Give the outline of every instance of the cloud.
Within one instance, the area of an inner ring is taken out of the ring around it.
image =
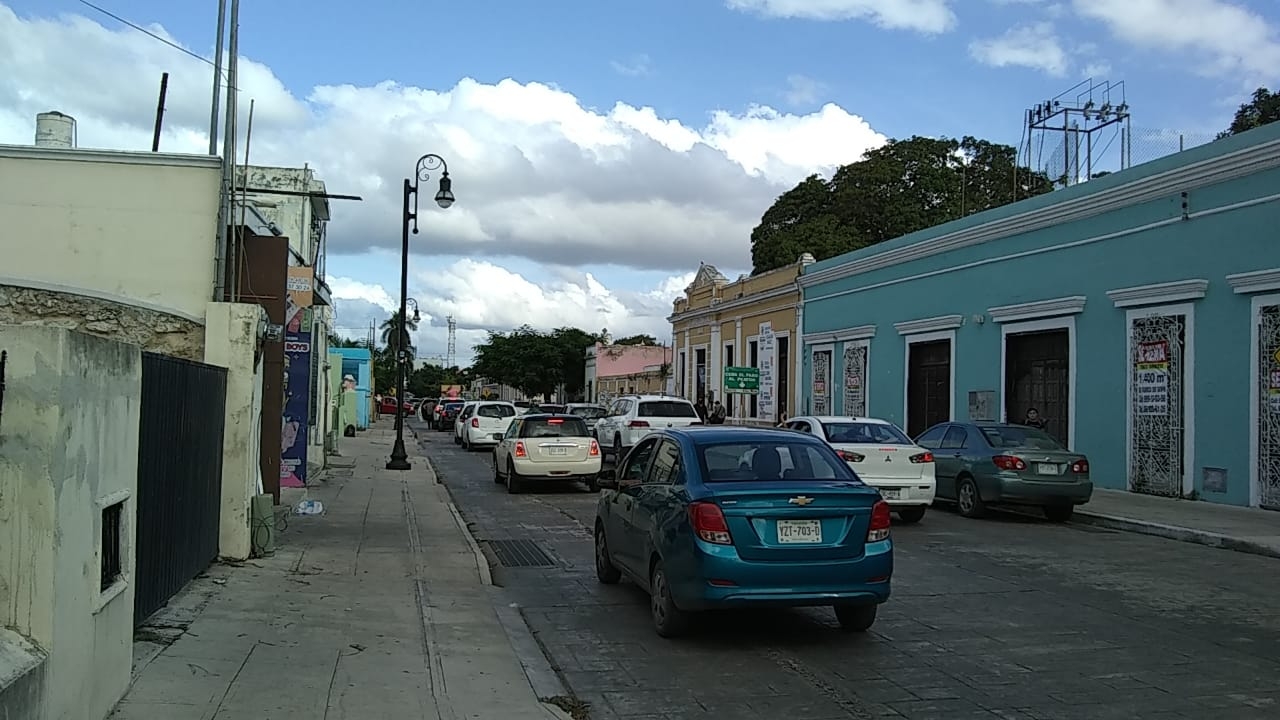
[[[1260,14],[1240,4],[1216,0],[1074,0],[1073,7],[1079,15],[1101,22],[1118,38],[1142,48],[1175,54],[1194,55],[1183,64],[1189,69],[1210,75],[1239,77],[1242,87],[1249,89],[1275,80],[1280,66],[1280,31]]]
[[[652,72],[652,65],[651,58],[646,54],[640,54],[632,57],[628,62],[622,62],[615,60],[610,62],[610,65],[614,71],[621,75],[633,77],[650,75]]]
[[[772,18],[830,21],[865,20],[886,29],[911,30],[927,34],[937,34],[952,30],[957,24],[955,13],[951,10],[949,0],[725,0],[725,5],[731,9]]]
[[[787,77],[788,88],[785,94],[785,98],[790,105],[794,106],[811,104],[817,101],[819,97],[826,89],[826,85],[816,80],[800,74],[792,74]]]
[[[1070,63],[1067,52],[1062,46],[1051,23],[1040,22],[1013,27],[998,37],[976,40],[969,45],[969,54],[978,62],[995,67],[1023,67],[1039,70],[1055,77],[1066,76]]]
[[[395,248],[399,234],[401,183],[420,154],[433,151],[447,157],[457,203],[446,213],[425,202],[415,253],[489,258],[516,255],[547,264],[609,264],[675,273],[688,267],[688,247],[698,247],[707,261],[744,267],[749,257],[749,232],[773,200],[801,178],[854,160],[886,139],[859,117],[833,104],[803,116],[762,106],[714,111],[696,126],[621,102],[604,111],[586,107],[569,91],[544,84],[504,80],[491,85],[466,78],[447,88],[422,88],[388,81],[373,86],[321,85],[301,97],[290,92],[265,64],[248,59],[241,61],[241,135],[245,128],[250,98],[255,100],[251,163],[296,166],[309,162],[333,192],[363,195],[364,202],[339,204],[329,231],[329,251],[354,255],[373,247]],[[159,75],[171,72],[162,151],[206,152],[211,67],[130,29],[110,30],[80,16],[27,20],[0,4],[0,8],[0,143],[31,143],[35,114],[56,108],[77,118],[81,145],[148,150]]]

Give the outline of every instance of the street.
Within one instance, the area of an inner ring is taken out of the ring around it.
[[[548,657],[594,720],[683,720],[697,718],[949,718],[1014,718],[1104,720],[1111,718],[1213,718],[1219,720],[1280,717],[1280,561],[1145,536],[1011,515],[965,521],[943,506],[933,508],[919,526],[894,526],[896,557],[894,592],[871,632],[860,636],[840,633],[829,609],[707,614],[691,637],[664,641],[652,631],[645,594],[632,585],[602,586],[595,580],[591,531],[597,497],[580,486],[553,487],[513,496],[493,482],[489,451],[465,452],[453,445],[449,436],[417,425],[419,442],[492,561],[495,582],[518,604]]]

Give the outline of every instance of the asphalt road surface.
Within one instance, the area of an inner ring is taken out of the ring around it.
[[[633,585],[601,586],[594,577],[592,537],[596,495],[575,484],[511,496],[493,481],[489,451],[465,452],[453,445],[448,435],[423,429],[419,441],[482,545],[496,559],[494,578],[519,605],[544,650],[576,697],[589,705],[590,720],[784,719],[889,718],[966,720],[972,718],[1270,720],[1280,719],[1280,561],[1156,538],[1010,515],[972,522],[936,506],[919,526],[894,526],[896,565],[893,596],[866,635],[841,634],[829,609],[707,614],[694,634],[674,641],[657,638],[649,621],[646,595]]]

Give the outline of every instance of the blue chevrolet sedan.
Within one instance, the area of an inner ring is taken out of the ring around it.
[[[692,612],[721,608],[831,606],[844,630],[858,633],[872,627],[879,604],[888,601],[893,567],[890,507],[825,443],[814,436],[783,430],[714,426],[657,431],[636,445],[614,469],[602,471],[595,532],[596,573],[601,583],[617,583],[624,575],[650,592],[652,621],[659,636],[674,637],[688,628]]]

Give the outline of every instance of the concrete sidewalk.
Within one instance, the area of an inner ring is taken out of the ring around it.
[[[1266,556],[1280,558],[1280,512],[1223,505],[1200,501],[1165,498],[1123,491],[1096,489],[1089,503],[1076,509],[1073,520],[1077,522]]]
[[[371,720],[382,718],[545,720],[568,716],[539,701],[515,647],[528,645],[527,627],[514,628],[495,609],[486,582],[488,570],[446,495],[409,437],[412,472],[385,471],[393,434],[386,426],[342,440],[347,467],[335,467],[308,488],[309,498],[324,503],[324,515],[290,517],[275,554],[237,567],[215,566],[144,628],[135,682],[113,716],[117,720]],[[148,635],[161,644],[147,655]]]

